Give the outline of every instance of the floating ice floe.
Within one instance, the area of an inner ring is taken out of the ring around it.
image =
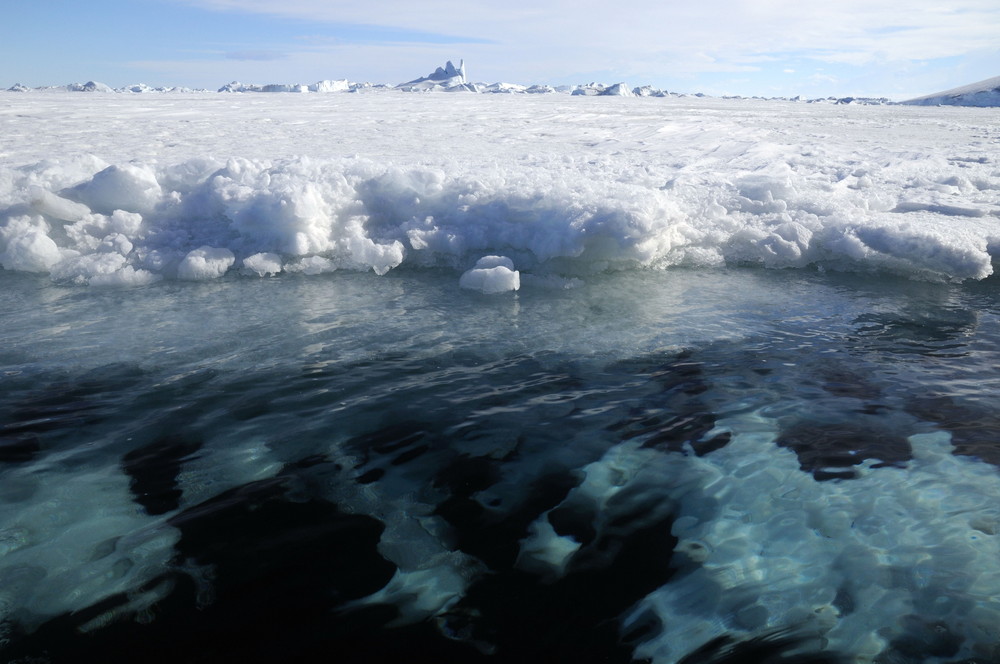
[[[281,257],[277,254],[270,252],[263,252],[243,258],[243,265],[244,271],[248,271],[261,277],[277,274],[282,271],[282,266]]]
[[[474,268],[463,273],[459,283],[462,288],[480,291],[487,294],[515,291],[520,288],[520,276],[518,271],[514,270],[514,264],[509,258],[502,256],[487,256],[478,260]]]
[[[203,246],[188,253],[178,266],[177,270],[178,278],[186,280],[204,280],[221,277],[235,262],[235,255],[227,249]]]

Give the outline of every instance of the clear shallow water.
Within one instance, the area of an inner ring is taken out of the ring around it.
[[[0,493],[0,598],[9,660],[133,661],[138,647],[147,661],[257,661],[337,655],[340,661],[458,661],[682,661],[750,661],[752,653],[799,652],[809,661],[988,661],[997,653],[1000,579],[1000,474],[997,470],[998,290],[995,278],[962,286],[808,270],[717,269],[606,273],[566,290],[527,284],[519,293],[488,296],[459,289],[452,271],[401,269],[382,277],[358,273],[162,283],[128,290],[66,287],[34,275],[1,272]]]
[[[949,662],[996,661],[1000,612],[1000,479],[996,449],[998,182],[995,119],[990,109],[866,107],[707,99],[489,98],[478,95],[9,95],[0,104],[9,131],[0,137],[0,618],[2,659],[21,662],[144,661],[534,662],[575,661],[734,662]],[[462,289],[463,272],[490,255],[507,257],[521,285],[519,292],[490,296]]]

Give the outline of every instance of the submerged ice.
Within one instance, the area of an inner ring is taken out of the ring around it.
[[[553,661],[549,649],[590,648],[595,633],[623,664],[632,656],[672,664],[715,643],[793,634],[800,652],[833,661],[941,664],[994,657],[1000,583],[1000,472],[975,454],[995,454],[996,280],[957,285],[793,271],[685,270],[600,274],[578,288],[528,288],[514,297],[455,296],[451,274],[436,270],[390,279],[350,271],[321,279],[267,279],[279,259],[261,252],[228,269],[254,273],[193,288],[179,282],[129,291],[78,288],[13,273],[3,297],[4,400],[0,401],[0,606],[1,653],[62,651],[50,661],[78,661],[87,643],[183,649],[202,626],[219,652],[301,633],[303,619],[335,649],[360,639],[362,655],[342,661],[396,660],[370,654],[389,642],[465,648],[450,661],[508,661],[519,646],[533,649],[521,661]],[[518,271],[510,256],[485,256],[471,270],[506,284]],[[192,248],[203,270],[231,258]],[[244,620],[269,626],[247,637]],[[524,645],[525,628],[547,636]],[[216,631],[217,620],[240,625]]]
[[[856,479],[845,482],[818,482],[801,470],[793,452],[773,447],[778,432],[767,418],[738,418],[718,423],[734,435],[724,448],[706,456],[667,457],[630,441],[587,468],[587,481],[578,489],[607,504],[608,520],[615,519],[613,495],[630,491],[633,500],[652,502],[676,515],[672,531],[678,539],[673,580],[638,603],[624,626],[654,614],[664,627],[663,634],[644,643],[636,652],[657,662],[674,662],[720,636],[788,630],[813,642],[813,648],[852,654],[858,662],[874,661],[891,646],[905,650],[907,641],[928,643],[929,655],[993,659],[998,642],[994,629],[1000,618],[1000,603],[995,599],[1000,586],[998,512],[993,504],[1000,491],[996,470],[972,458],[955,456],[946,433],[911,436],[914,458],[906,467],[878,467],[875,459],[862,463]]]

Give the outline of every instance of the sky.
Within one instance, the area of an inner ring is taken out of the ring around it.
[[[637,0],[465,0],[86,0],[0,0],[3,21],[0,30],[0,89],[18,83],[34,87],[95,80],[116,87],[137,83],[216,89],[233,80],[248,83],[309,83],[329,79],[396,84],[424,76],[448,60],[465,62],[471,81],[564,85],[626,82],[629,86],[648,85],[675,92],[754,96],[877,96],[900,100],[948,89],[1000,75],[1000,3],[996,0]]]

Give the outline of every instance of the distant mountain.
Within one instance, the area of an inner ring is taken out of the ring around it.
[[[946,105],[984,107],[1000,107],[1000,76],[995,77],[964,86],[908,100],[900,103],[919,106]]]

